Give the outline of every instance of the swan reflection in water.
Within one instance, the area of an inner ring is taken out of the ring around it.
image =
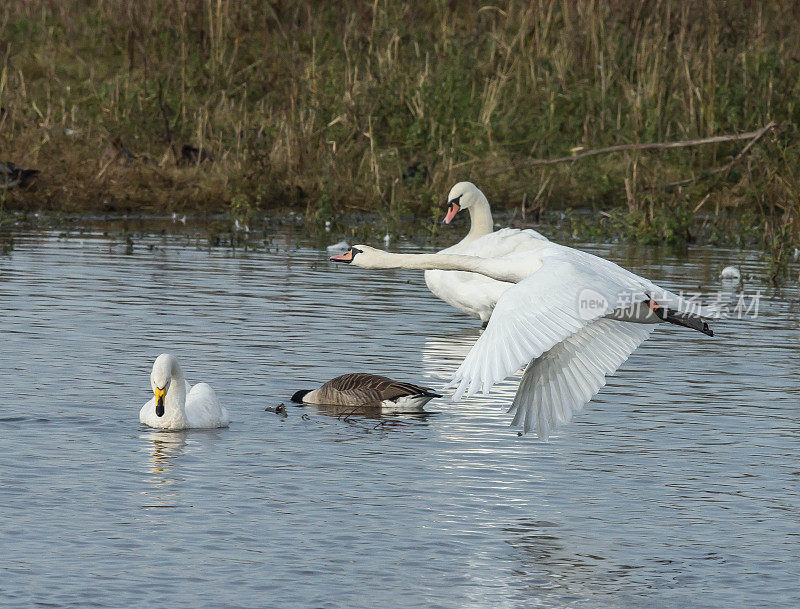
[[[586,562],[579,555],[572,555],[559,535],[557,524],[552,522],[522,519],[503,528],[508,536],[506,542],[513,550],[518,562],[512,571],[519,579],[519,588],[529,594],[544,593],[550,590],[569,587],[571,577],[575,571],[586,567]]]
[[[426,338],[422,353],[422,359],[425,376],[447,384],[482,332],[477,328],[465,328],[458,331],[439,336],[430,336]]]
[[[178,468],[176,467],[179,458],[185,450],[187,432],[183,431],[177,432],[153,430],[149,430],[140,434],[140,438],[144,441],[143,447],[151,455],[146,466],[144,480],[152,490],[142,492],[149,497],[145,502],[150,507],[161,507],[175,504],[178,496],[173,492],[167,492],[168,488],[179,483],[181,479],[177,474]]]
[[[433,336],[426,338],[422,351],[423,375],[427,378],[434,379],[442,385],[435,385],[435,389],[440,389],[450,382],[456,370],[480,336],[481,332],[478,328],[468,328],[440,336]],[[499,383],[492,388],[491,393],[486,395],[479,393],[465,401],[471,404],[490,405],[496,408],[498,404],[510,407],[516,393],[522,372],[518,371],[507,379]],[[442,399],[449,401],[449,395]],[[448,394],[453,393],[448,390]]]
[[[519,589],[527,595],[540,595],[544,601],[549,591],[561,590],[560,596],[566,589],[577,598],[594,595],[593,587],[599,582],[616,587],[620,590],[632,583],[624,581],[634,576],[638,566],[625,563],[621,564],[606,556],[600,556],[604,549],[593,545],[589,539],[564,540],[560,526],[556,523],[544,520],[519,519],[514,523],[502,528],[507,535],[506,543],[512,548],[518,562],[513,570]]]
[[[145,463],[144,480],[147,489],[142,491],[144,497],[143,508],[152,508],[174,507],[178,505],[180,498],[177,492],[177,486],[181,480],[176,467],[179,458],[185,450],[187,431],[176,432],[155,430],[149,430],[140,434],[143,444],[143,449],[149,453],[149,458]]]
[[[149,430],[139,435],[143,439],[148,441],[146,445],[151,455],[150,467],[146,472],[152,475],[151,480],[161,483],[168,483],[168,474],[175,465],[175,460],[185,451],[187,431],[167,431]]]
[[[181,473],[180,460],[185,454],[188,446],[197,450],[198,446],[202,452],[212,443],[222,437],[217,430],[170,431],[164,430],[148,429],[141,432],[139,437],[143,440],[143,448],[150,456],[145,465],[143,481],[148,489],[141,492],[147,496],[142,507],[176,507],[180,502],[180,497],[177,491],[185,478]]]

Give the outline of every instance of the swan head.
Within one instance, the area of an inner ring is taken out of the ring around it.
[[[447,198],[447,213],[442,223],[449,224],[460,209],[467,209],[479,202],[487,200],[485,196],[472,182],[459,182],[451,188]]]
[[[382,250],[365,245],[354,245],[343,254],[335,255],[330,257],[330,261],[348,264],[352,264],[361,268],[370,269],[377,269],[386,268],[384,260],[386,253]]]
[[[165,397],[168,391],[173,376],[177,367],[177,361],[175,357],[169,354],[165,353],[158,356],[153,365],[150,377],[151,386],[156,400],[155,412],[158,417],[163,417],[165,410]]]

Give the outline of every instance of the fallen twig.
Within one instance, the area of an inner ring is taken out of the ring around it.
[[[520,169],[575,161],[602,154],[625,151],[636,150],[669,149],[750,139],[751,141],[734,161],[734,163],[759,139],[768,131],[778,126],[775,120],[757,130],[738,134],[728,134],[696,139],[670,142],[636,143],[615,145],[608,147],[584,151],[573,155],[548,159],[537,159],[513,165],[507,168],[500,169],[487,174],[491,176]],[[725,171],[725,167],[719,169],[719,172]]]
[[[692,213],[697,213],[699,210],[706,202],[710,197],[712,193],[707,193],[697,206],[693,209]]]
[[[711,170],[696,177],[689,178],[665,184],[664,186],[668,188],[685,185],[696,181],[703,178],[722,173],[727,174],[767,132],[779,126],[774,120],[757,131],[750,141],[744,147],[735,158],[725,165]]]

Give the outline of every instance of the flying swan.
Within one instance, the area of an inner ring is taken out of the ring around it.
[[[514,412],[513,425],[522,425],[526,433],[535,426],[539,437],[545,439],[553,429],[571,419],[605,384],[605,377],[613,373],[650,334],[655,324],[667,322],[691,328],[713,337],[713,333],[701,317],[713,317],[699,307],[603,258],[550,242],[546,242],[534,251],[493,258],[448,254],[393,254],[363,245],[354,246],[344,254],[331,257],[331,261],[351,264],[368,269],[406,268],[469,271],[514,284],[499,299],[486,329],[473,346],[456,372],[450,386],[455,388],[453,400],[471,396],[481,389],[485,394],[494,385],[528,364],[509,412]]]
[[[535,250],[549,241],[535,230],[506,228],[493,232],[493,222],[491,210],[486,196],[472,182],[459,182],[449,190],[447,212],[443,222],[449,225],[460,209],[468,210],[471,224],[469,232],[459,243],[438,252],[442,254],[459,254],[484,257],[500,257],[516,253]],[[473,317],[479,317],[485,327],[499,298],[512,284],[483,275],[469,272],[434,270],[426,270],[424,275],[427,286],[432,293],[455,308]]]
[[[154,428],[176,430],[195,428],[212,428],[227,427],[230,421],[228,412],[220,403],[213,389],[207,383],[201,383],[191,386],[186,380],[176,358],[169,354],[163,353],[155,360],[150,377],[150,381],[154,396],[141,408],[139,418],[141,423]]]

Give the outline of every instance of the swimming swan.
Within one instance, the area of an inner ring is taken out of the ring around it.
[[[461,208],[469,211],[471,225],[469,233],[458,243],[439,252],[443,254],[460,254],[484,257],[498,257],[520,252],[534,250],[548,241],[545,237],[530,228],[525,230],[506,228],[493,232],[493,220],[487,197],[471,182],[458,182],[448,193],[448,210],[443,222],[449,224]],[[455,308],[471,316],[479,317],[484,324],[488,321],[497,300],[511,285],[483,275],[466,272],[434,270],[427,270],[424,275],[427,286],[432,293]]]
[[[314,390],[302,390],[295,393],[290,400],[296,403],[374,408],[380,408],[383,413],[415,413],[424,412],[423,406],[432,399],[442,396],[425,387],[403,382],[399,382],[384,376],[362,373],[351,373],[336,377]]]
[[[480,388],[486,393],[494,385],[528,364],[510,409],[514,414],[513,424],[521,424],[526,433],[535,426],[540,437],[545,439],[553,428],[570,420],[605,384],[606,375],[612,374],[650,334],[655,324],[669,322],[714,335],[701,317],[713,317],[696,305],[602,258],[548,241],[534,251],[494,258],[446,254],[392,254],[363,245],[355,245],[345,254],[334,256],[330,260],[370,269],[394,268],[460,270],[480,273],[498,280],[516,284],[503,293],[486,328],[455,373],[450,386],[455,388],[453,399],[474,395]]]
[[[141,408],[139,418],[141,423],[154,428],[176,430],[195,428],[212,428],[227,427],[230,421],[228,412],[220,403],[213,389],[207,383],[199,383],[193,386],[186,381],[176,358],[165,353],[158,356],[153,365],[150,381],[154,396]]]

